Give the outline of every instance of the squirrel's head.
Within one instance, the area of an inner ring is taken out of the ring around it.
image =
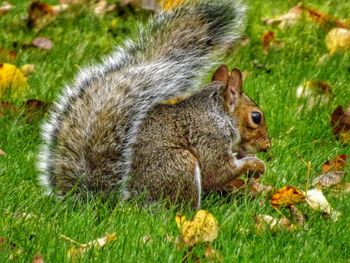
[[[225,109],[235,122],[239,130],[241,139],[239,146],[239,154],[244,155],[247,153],[254,153],[262,151],[267,151],[271,146],[270,138],[269,138],[266,126],[263,112],[248,96],[243,93],[243,85],[242,74],[239,69],[234,69],[230,71],[226,65],[221,65],[216,71],[213,76],[213,81],[218,81],[224,83],[222,90],[222,97]]]

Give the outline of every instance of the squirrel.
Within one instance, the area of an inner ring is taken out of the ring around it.
[[[224,188],[227,183],[245,173],[264,174],[265,163],[253,154],[270,149],[270,142],[262,110],[242,91],[242,73],[237,69],[230,70],[224,64],[217,69],[210,84],[198,91],[199,81],[210,68],[218,63],[218,58],[239,39],[245,21],[245,7],[240,1],[224,0],[197,0],[187,1],[171,12],[161,12],[150,19],[146,25],[140,28],[138,37],[128,40],[98,65],[83,69],[72,84],[64,88],[43,126],[43,144],[39,156],[40,182],[48,191],[62,197],[71,193],[79,197],[99,195],[107,198],[117,196],[119,200],[127,200],[144,194],[147,201],[167,200],[172,203],[189,203],[199,208],[202,194]],[[172,105],[161,102],[190,93],[189,97]]]

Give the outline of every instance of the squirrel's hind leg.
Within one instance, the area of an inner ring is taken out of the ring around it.
[[[133,162],[132,174],[128,186],[130,190],[138,195],[142,192],[145,193],[147,199],[151,201],[163,200],[164,199],[172,204],[190,204],[198,209],[200,208],[202,187],[201,172],[198,161],[192,153],[186,149],[180,148],[175,148],[163,147],[159,149],[136,151]]]

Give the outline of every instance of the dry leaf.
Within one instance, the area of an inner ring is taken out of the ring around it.
[[[204,254],[205,258],[210,262],[222,262],[223,260],[222,256],[221,255],[218,251],[214,249],[209,245],[210,246],[207,246],[205,251]]]
[[[304,214],[300,211],[299,211],[295,205],[290,205],[289,208],[290,212],[292,216],[296,221],[298,226],[302,227],[305,226],[306,218]]]
[[[27,77],[30,73],[33,73],[35,69],[35,65],[33,64],[26,64],[22,66],[21,65],[20,69],[23,74]]]
[[[43,37],[37,37],[32,40],[32,44],[33,46],[38,48],[41,49],[46,50],[50,50],[53,46],[53,44],[51,40],[47,38]]]
[[[257,181],[253,181],[250,186],[250,192],[249,190],[250,195],[254,196],[254,197],[261,194],[269,194],[273,192],[274,192],[274,188],[270,185],[265,185]]]
[[[344,170],[348,156],[345,154],[341,154],[332,159],[325,162],[322,167],[323,172],[326,173],[330,171],[339,171]]]
[[[4,63],[5,64],[0,64],[0,97],[7,95],[9,95],[14,98],[17,98],[22,97],[25,95],[27,86],[27,79],[23,74],[20,69],[13,65],[12,64]]]
[[[306,201],[312,209],[319,211],[331,216],[332,219],[337,220],[340,215],[340,212],[333,210],[327,200],[320,189],[311,189],[306,192],[306,197],[305,199]]]
[[[204,242],[211,242],[217,238],[219,229],[217,222],[213,215],[209,212],[204,210],[199,210],[194,216],[193,220],[186,220],[185,216],[177,215],[175,219],[181,233],[181,238],[184,243],[189,246],[192,246],[199,243]]]
[[[95,248],[101,248],[111,241],[115,241],[117,238],[116,233],[112,233],[105,236],[88,242],[89,243],[84,244],[80,244],[77,242],[69,238],[62,235],[60,236],[63,238],[69,241],[74,243],[79,245],[71,247],[68,252],[68,257],[72,259],[76,259],[77,257],[81,256],[87,251],[90,249]]]
[[[1,6],[0,7],[0,15],[4,15],[5,14],[9,11],[14,8],[14,6],[7,2],[2,2]]]
[[[273,18],[266,19],[262,22],[267,25],[277,25],[282,29],[295,24],[300,18],[303,10],[303,7],[301,3],[299,3],[288,11],[287,13]]]
[[[56,15],[57,15],[68,8],[68,5],[60,5],[52,6],[46,3],[38,1],[33,1],[35,2],[32,2],[28,9],[27,25],[29,29],[30,28],[36,27],[38,31],[39,30],[48,24],[55,19]]]
[[[294,187],[290,186],[286,186],[276,191],[272,196],[270,201],[271,205],[275,208],[283,206],[288,206],[293,205],[302,201],[304,201],[305,197],[304,193],[300,190]]]
[[[105,0],[100,0],[94,5],[93,6],[93,10],[95,15],[102,16],[107,13],[115,10],[116,9],[116,5],[115,4],[111,4],[111,5]]]
[[[0,48],[0,61],[11,61],[15,59],[16,59],[17,53],[14,51],[7,50],[2,48]]]
[[[39,253],[37,253],[34,257],[32,261],[32,263],[44,263],[44,261],[42,255]]]
[[[263,48],[265,53],[268,53],[269,50],[272,44],[272,43],[275,39],[275,33],[273,31],[269,31],[264,33],[261,40]]]
[[[291,222],[288,218],[284,217],[278,220],[268,215],[257,215],[255,218],[255,226],[258,234],[260,234],[267,230],[273,231],[282,230],[292,231],[296,229],[297,227],[293,224]]]
[[[297,90],[296,91],[296,97],[299,99],[303,99],[303,98],[307,99],[307,105],[310,110],[313,107],[318,104],[328,104],[330,100],[332,92],[331,91],[331,87],[327,82],[320,80],[308,80],[310,81],[305,81],[302,85],[298,86]]]
[[[350,142],[350,104],[346,110],[344,110],[342,106],[338,106],[331,116],[331,125],[333,129],[333,132],[337,139],[341,141],[342,143],[346,144]]]
[[[337,185],[336,184],[335,190],[340,191],[342,193],[350,193],[350,182],[344,182],[346,183],[341,183]]]
[[[311,19],[320,25],[326,27],[333,27],[335,26],[345,28],[349,27],[349,24],[342,21],[334,17],[315,9],[309,7],[303,6],[303,9],[308,15]]]
[[[316,187],[314,186],[328,187],[336,185],[340,183],[344,177],[345,174],[344,171],[330,171],[315,178],[312,183],[312,186]]]
[[[340,28],[332,28],[328,33],[325,39],[326,45],[331,54],[332,54],[338,51],[345,50],[349,50],[350,48],[350,29]]]
[[[6,152],[4,150],[0,149],[0,156],[6,156]]]

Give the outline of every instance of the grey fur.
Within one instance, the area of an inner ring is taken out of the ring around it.
[[[124,198],[128,197],[128,177],[130,172],[133,153],[133,145],[137,137],[140,126],[148,113],[155,105],[164,100],[196,90],[199,81],[208,68],[215,64],[220,55],[238,39],[244,23],[245,6],[239,1],[227,0],[210,1],[206,0],[188,1],[181,7],[171,13],[160,13],[149,21],[148,25],[139,28],[139,35],[136,39],[127,41],[100,64],[81,70],[73,84],[64,88],[63,92],[55,104],[47,122],[43,126],[43,136],[44,144],[39,156],[39,169],[41,173],[41,183],[50,191],[55,190],[60,195],[67,193],[60,189],[56,189],[61,170],[57,168],[59,163],[71,162],[77,166],[76,172],[69,171],[65,176],[72,178],[72,187],[78,182],[83,182],[79,185],[83,191],[89,192],[89,173],[92,168],[88,160],[89,152],[84,152],[84,148],[92,150],[95,145],[73,145],[86,143],[95,133],[106,132],[106,139],[100,138],[102,147],[96,151],[109,152],[108,146],[112,151],[111,155],[116,154],[116,160],[105,179],[110,178],[109,186],[111,190],[121,187],[124,192]],[[104,131],[103,126],[98,117],[101,112],[115,116],[115,123],[111,123],[111,127]],[[63,134],[62,127],[76,124],[72,132],[80,132],[79,137],[75,138],[65,138],[71,133]],[[62,142],[62,137],[72,142],[73,148],[71,156],[65,156],[67,150],[63,148],[66,142]],[[86,107],[88,114],[78,105],[84,105],[84,99],[91,105]],[[114,135],[107,132],[116,131],[117,140],[113,141]],[[108,156],[104,156],[103,161],[107,161]]]

